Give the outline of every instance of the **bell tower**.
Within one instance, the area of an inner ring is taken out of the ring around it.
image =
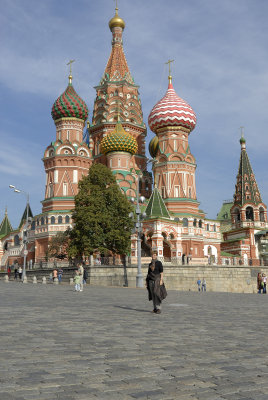
[[[142,172],[142,176],[140,188],[140,194],[148,198],[151,193],[151,187],[152,181],[151,174],[147,172],[147,160],[145,152],[145,140],[147,132],[144,121],[139,93],[139,86],[137,86],[130,72],[124,52],[123,45],[123,31],[125,28],[125,21],[118,14],[118,9],[116,5],[115,16],[110,20],[109,25],[112,35],[112,49],[103,75],[96,89],[96,98],[94,104],[92,123],[89,134],[89,145],[92,150],[93,158],[95,162],[100,162],[106,165],[110,168],[110,164],[114,165],[115,161],[107,160],[106,152],[101,152],[101,142],[104,137],[114,131],[119,120],[124,131],[132,136],[137,144],[137,151],[131,157],[128,163],[128,171],[138,171]],[[130,189],[128,195],[133,196],[136,190],[135,181],[129,179]]]

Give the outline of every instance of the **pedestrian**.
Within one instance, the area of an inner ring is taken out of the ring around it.
[[[18,269],[16,265],[15,264],[14,273],[14,280],[17,280],[18,274]]]
[[[86,284],[87,282],[88,276],[88,272],[84,267],[83,278],[83,284]]]
[[[53,271],[53,283],[57,277],[58,273],[57,269],[55,268]]]
[[[206,292],[206,282],[205,278],[203,278],[202,285],[202,292]]]
[[[153,301],[153,308],[152,312],[159,314],[161,313],[161,304],[162,300],[166,297],[167,293],[163,281],[163,266],[161,261],[157,260],[157,254],[155,251],[152,256],[152,260],[149,265],[148,272],[146,280],[146,286],[148,291],[149,299]]]
[[[262,276],[260,271],[257,276],[257,289],[259,294],[261,294],[262,286]]]
[[[58,277],[59,283],[61,283],[63,272],[64,271],[60,268],[58,271]]]
[[[11,275],[11,270],[10,266],[8,266],[7,273],[9,280]]]
[[[22,270],[21,266],[19,266],[18,271],[19,275],[19,279],[22,280]]]
[[[262,274],[262,278],[263,286],[262,284],[263,288],[263,294],[266,294],[266,286],[267,278],[265,273]]]
[[[81,277],[80,277],[78,269],[77,271],[76,269],[74,279],[75,287],[75,291],[81,291],[80,288]]]
[[[201,282],[200,278],[198,278],[197,282],[198,288],[199,293],[201,290]]]
[[[84,268],[81,262],[79,265],[78,263],[78,271],[80,278],[80,290],[82,293],[83,289],[83,280],[84,272]]]

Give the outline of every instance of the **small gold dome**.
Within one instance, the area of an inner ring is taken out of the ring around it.
[[[121,27],[122,29],[122,31],[125,27],[125,23],[123,19],[119,17],[118,12],[118,8],[116,7],[115,15],[109,22],[109,27],[111,31],[115,27]]]

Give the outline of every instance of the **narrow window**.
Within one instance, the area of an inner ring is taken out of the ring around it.
[[[67,196],[68,191],[68,187],[67,183],[64,182],[63,185],[63,196]]]

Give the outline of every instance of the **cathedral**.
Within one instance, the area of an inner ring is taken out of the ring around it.
[[[46,181],[41,213],[31,217],[31,224],[27,232],[27,265],[40,264],[48,261],[48,245],[52,237],[72,226],[72,211],[74,207],[74,198],[78,191],[79,180],[86,174],[93,163],[102,163],[111,169],[121,190],[129,199],[137,197],[137,193],[145,198],[142,238],[142,255],[146,263],[154,250],[158,253],[159,258],[172,265],[194,264],[199,265],[230,263],[234,264],[238,263],[256,265],[267,261],[268,243],[267,209],[261,198],[246,150],[245,139],[241,138],[241,156],[234,198],[229,208],[230,226],[222,233],[223,221],[219,218],[214,220],[205,218],[205,212],[199,208],[195,181],[196,161],[190,149],[189,137],[196,125],[196,114],[188,103],[176,94],[170,72],[167,81],[167,90],[163,97],[153,107],[148,120],[149,127],[155,135],[149,145],[150,161],[146,155],[146,141],[147,129],[143,117],[139,89],[130,72],[124,52],[122,38],[126,23],[119,17],[117,7],[115,13],[109,24],[112,36],[112,46],[110,55],[102,77],[96,88],[96,96],[92,111],[92,122],[88,121],[89,110],[83,99],[76,93],[73,83],[71,59],[67,88],[53,104],[51,114],[55,124],[55,132],[51,134],[51,142],[45,150],[43,159]],[[0,227],[0,253],[1,267],[22,262],[23,256],[23,236],[26,224],[26,215],[24,211],[19,228],[14,231],[6,213]],[[137,261],[137,236],[134,232],[131,238],[131,250],[130,259],[134,265]],[[151,162],[152,172],[148,171]]]

